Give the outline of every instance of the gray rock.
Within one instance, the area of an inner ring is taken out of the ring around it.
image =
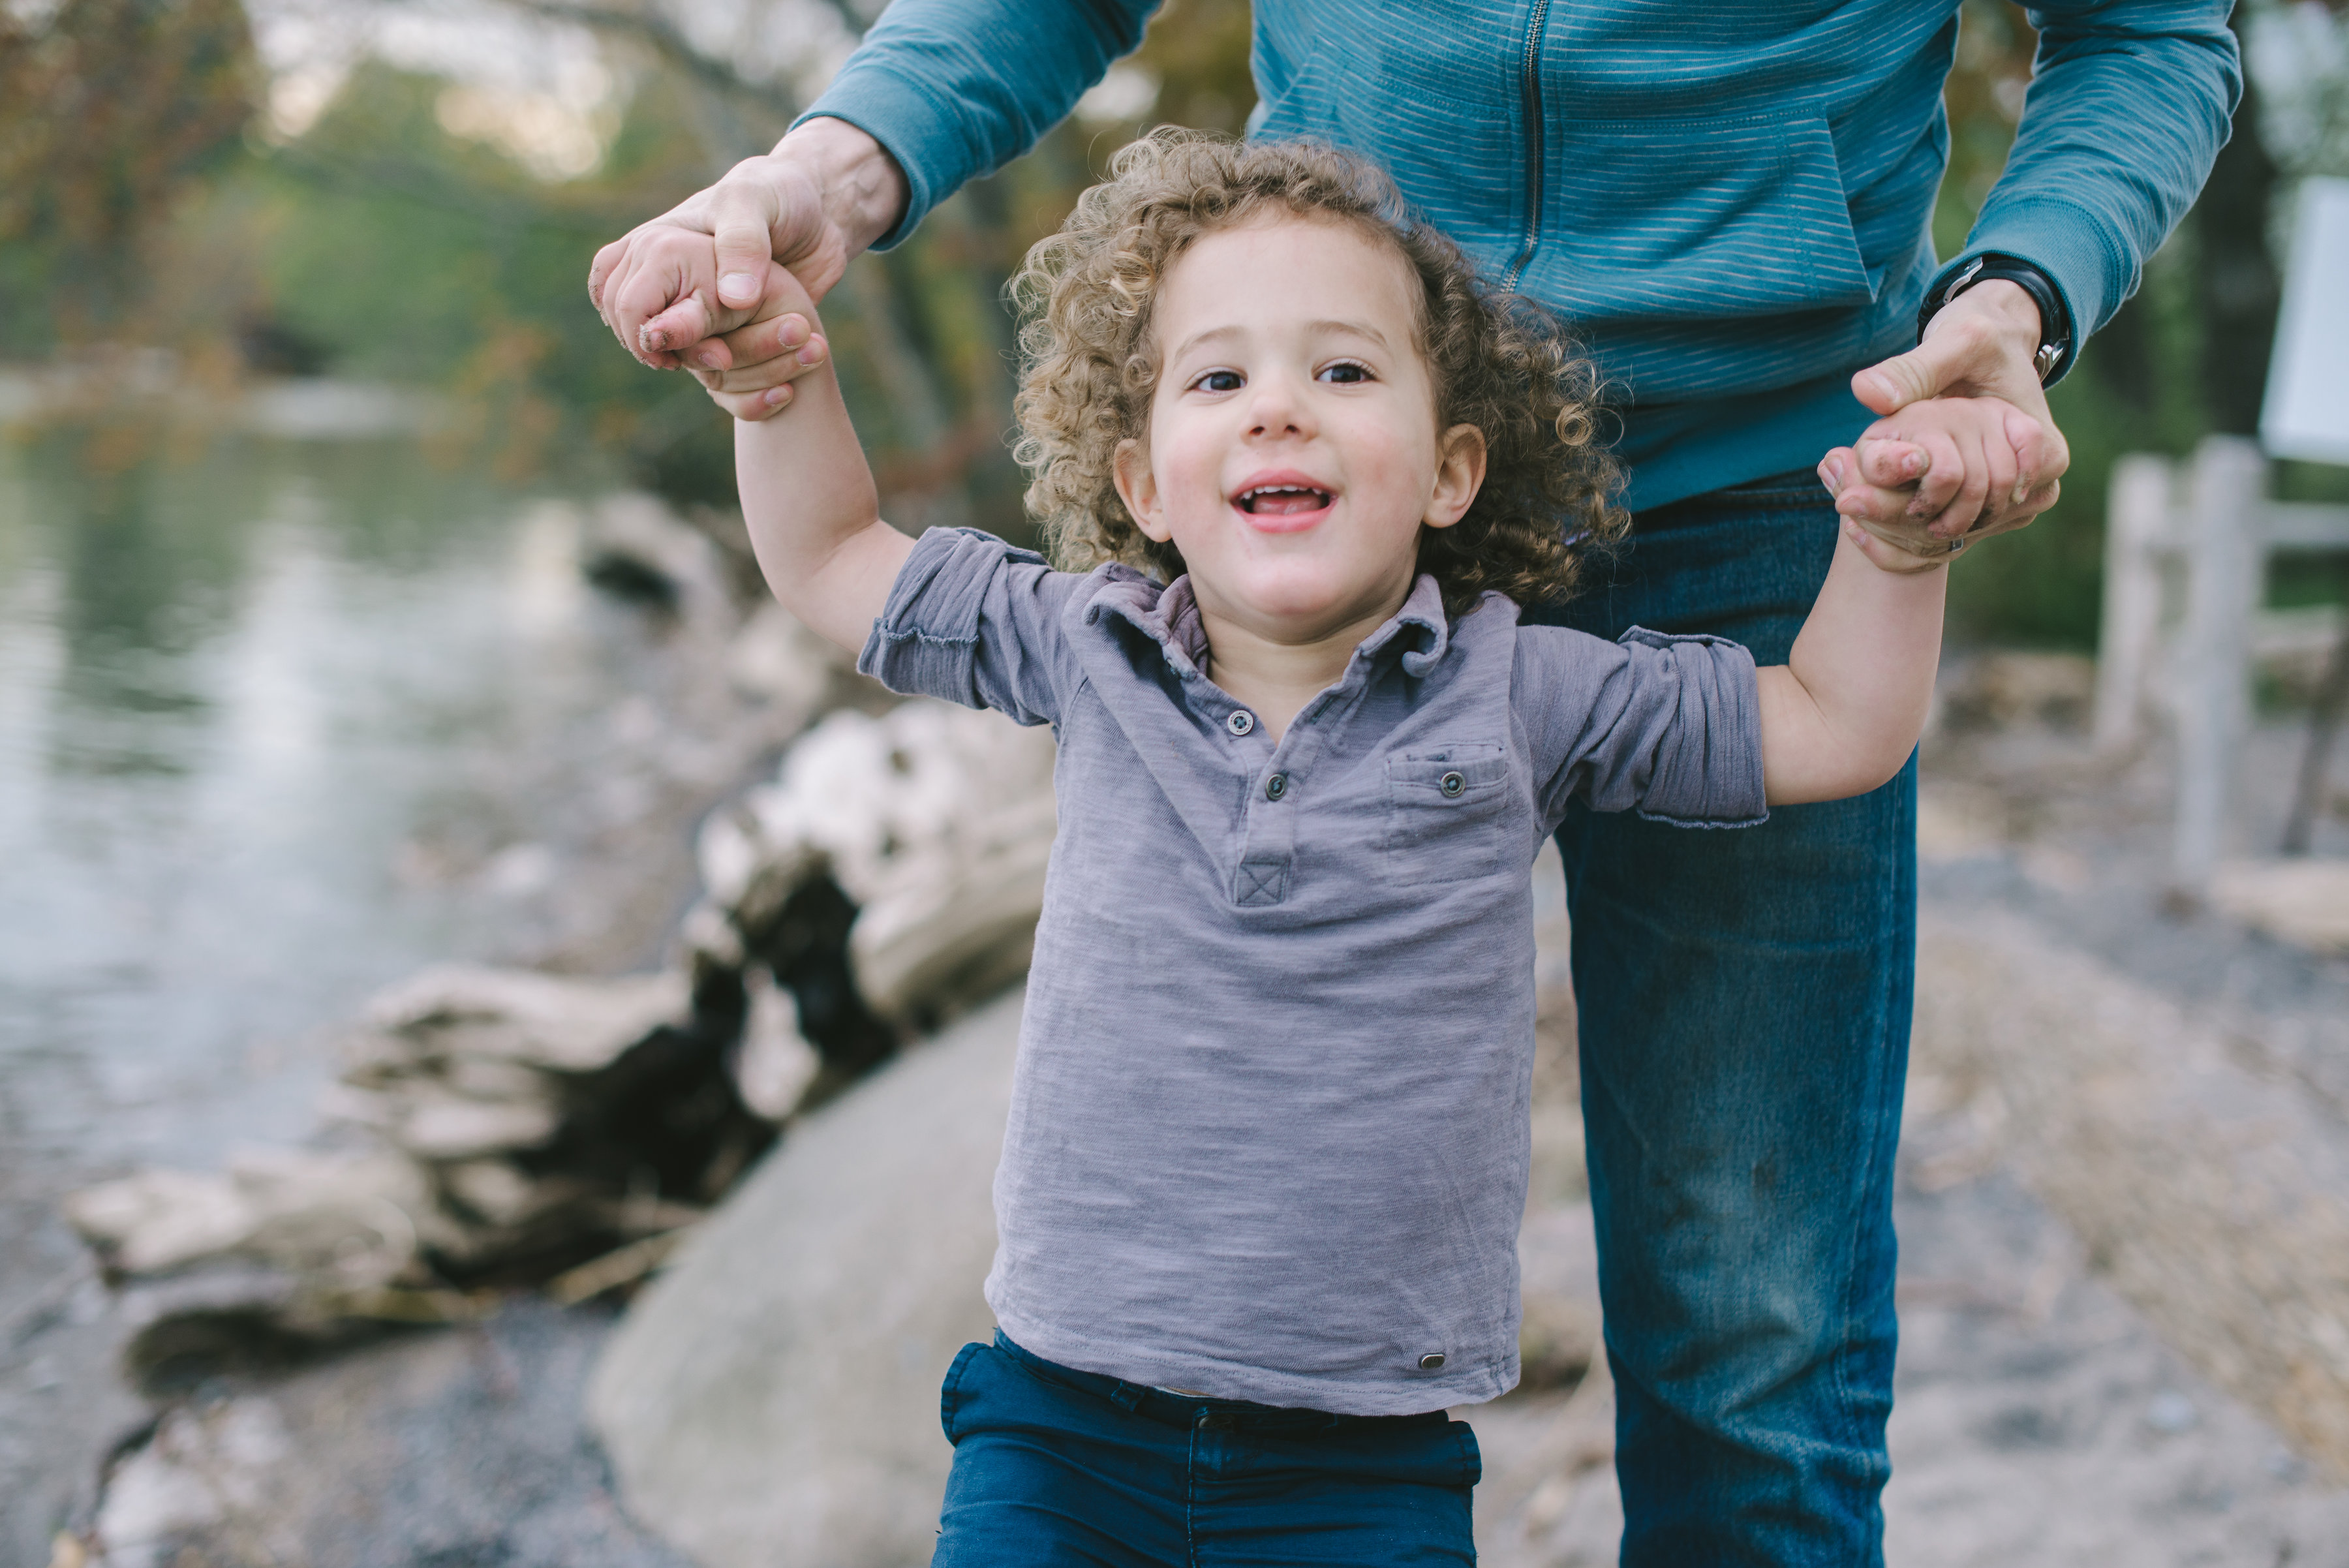
[[[2349,863],[2333,859],[2291,858],[2228,861],[2217,867],[2210,889],[2211,903],[2221,912],[2277,939],[2321,953],[2349,956]]]
[[[989,1191],[1007,1108],[1023,993],[1002,996],[805,1120],[696,1233],[678,1262],[638,1301],[607,1347],[589,1390],[589,1417],[611,1456],[625,1501],[634,1513],[709,1568],[875,1568],[927,1562],[951,1450],[937,1427],[937,1386],[957,1346],[992,1328],[979,1289],[996,1242]]]

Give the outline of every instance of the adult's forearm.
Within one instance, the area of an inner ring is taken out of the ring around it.
[[[868,242],[883,249],[901,239],[933,207],[973,177],[992,171],[1024,151],[1063,118],[1115,59],[1135,47],[1159,0],[895,0],[792,134],[828,116],[871,135],[902,171],[906,197],[896,221]]]
[[[2080,338],[2104,325],[2136,287],[2141,266],[2193,203],[2225,139],[2242,78],[2225,0],[2200,0],[2190,7],[2148,0],[2074,0],[2032,12],[2042,31],[2034,76],[2012,152],[1968,242],[1967,254],[1988,250],[2020,254],[2047,271],[2062,290]]]

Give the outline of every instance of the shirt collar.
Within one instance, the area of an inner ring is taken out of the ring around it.
[[[1115,566],[1102,569],[1103,581],[1083,613],[1087,625],[1097,624],[1104,614],[1122,619],[1158,643],[1171,666],[1185,676],[1198,673],[1208,653],[1206,637],[1187,573],[1164,587],[1130,568]],[[1368,664],[1391,644],[1407,637],[1416,646],[1406,646],[1401,659],[1405,675],[1423,678],[1441,662],[1451,638],[1440,586],[1431,574],[1419,574],[1401,609],[1361,643],[1349,668]]]

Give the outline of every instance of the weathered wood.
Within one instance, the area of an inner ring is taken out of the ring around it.
[[[2189,576],[2178,686],[2179,767],[2171,875],[2173,890],[2189,898],[2201,896],[2220,853],[2234,761],[2249,717],[2250,623],[2259,599],[2263,553],[2259,528],[2266,462],[2255,441],[2213,435],[2198,447],[2191,472],[2186,551]]]
[[[2124,751],[2139,740],[2154,664],[2159,651],[2163,600],[2162,561],[2172,547],[2172,465],[2158,455],[2133,454],[2117,459],[2111,476],[2094,722],[2094,739],[2099,753]]]
[[[2349,629],[2341,633],[2313,704],[2310,732],[2296,780],[2294,797],[2280,847],[2285,856],[2301,856],[2309,851],[2315,819],[2323,806],[2330,754],[2345,709],[2349,709]]]
[[[2273,659],[2306,636],[2300,611],[2261,611],[2266,558],[2276,551],[2349,550],[2349,507],[2274,502],[2265,499],[2265,460],[2256,443],[2218,436],[2205,442],[2189,466],[2144,453],[2119,458],[2111,481],[2094,727],[2096,748],[2111,755],[2139,742],[2149,710],[2168,709],[2178,730],[2178,800],[2171,881],[2175,893],[2195,898],[2205,893],[2224,837],[2233,761],[2248,718],[2253,663]],[[2171,632],[2166,583],[2174,571],[2185,578],[2184,625]],[[2309,756],[2319,759],[2329,743],[2325,701],[2321,698]],[[2304,840],[2303,806],[2296,805],[2284,852]],[[2322,779],[2322,762],[2313,760],[2302,771]]]
[[[2261,531],[2263,546],[2269,550],[2349,550],[2349,506],[2286,503],[2267,503],[2261,510]]]

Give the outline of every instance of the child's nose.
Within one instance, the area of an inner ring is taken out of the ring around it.
[[[1268,437],[1310,433],[1310,417],[1307,402],[1287,377],[1259,377],[1250,384],[1257,396],[1251,409],[1251,436]]]

